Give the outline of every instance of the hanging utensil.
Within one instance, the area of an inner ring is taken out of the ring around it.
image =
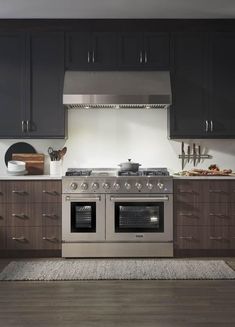
[[[185,155],[184,146],[184,142],[182,142],[181,147],[182,161],[182,171],[184,168]]]
[[[193,163],[195,167],[196,163],[197,155],[196,152],[196,145],[197,144],[193,143]]]
[[[201,159],[201,147],[199,144],[198,149],[198,163],[200,163]]]
[[[54,151],[52,147],[48,147],[48,153],[50,157],[51,161],[54,161]]]
[[[188,164],[190,161],[190,151],[191,153],[190,145],[188,145],[187,154],[187,160]]]

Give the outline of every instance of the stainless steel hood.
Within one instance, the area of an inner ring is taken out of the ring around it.
[[[68,108],[142,108],[167,108],[171,103],[171,96],[170,73],[167,71],[116,71],[66,71],[64,83],[63,102]]]

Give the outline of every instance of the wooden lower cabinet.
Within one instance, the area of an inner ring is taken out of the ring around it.
[[[235,185],[234,181],[224,180],[203,180],[199,181],[187,180],[174,180],[174,247],[176,255],[184,255],[189,256],[193,255],[200,256],[204,255],[209,256],[217,255],[222,256],[235,256],[235,200],[234,193]]]
[[[61,229],[62,217],[61,188],[61,181],[16,181],[0,182],[0,191],[3,191],[4,202],[0,204],[0,256],[60,256],[61,254]]]

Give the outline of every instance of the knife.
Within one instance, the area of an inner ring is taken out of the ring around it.
[[[189,164],[190,160],[190,145],[188,145],[187,154],[187,159],[188,159],[187,161]]]
[[[184,146],[184,142],[182,142],[181,147],[182,161],[182,171],[184,169],[184,165],[185,155]]]
[[[201,147],[199,144],[198,149],[198,163],[200,163],[201,159]]]
[[[196,146],[194,142],[193,145],[193,162],[195,168],[196,162]]]

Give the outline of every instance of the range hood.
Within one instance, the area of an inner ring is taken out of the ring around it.
[[[99,71],[65,71],[63,102],[66,107],[70,109],[77,108],[156,108],[163,109],[168,107],[171,103],[171,97],[170,74],[168,71]]]

